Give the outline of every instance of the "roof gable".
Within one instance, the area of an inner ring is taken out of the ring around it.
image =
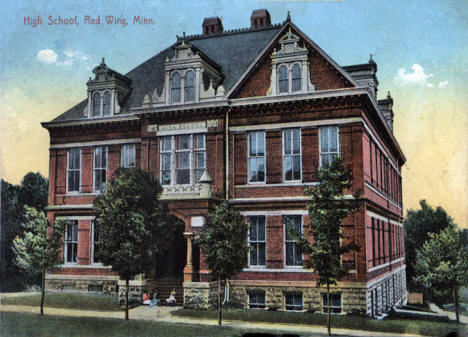
[[[299,44],[307,47],[309,51],[308,55],[310,78],[310,82],[315,86],[315,90],[327,90],[352,87],[356,87],[358,85],[347,72],[346,72],[321,49],[294,25],[290,21],[286,21],[282,28],[276,33],[274,37],[257,56],[238,80],[232,87],[228,94],[228,98],[240,98],[262,96],[266,96],[270,87],[272,68],[271,56],[275,53],[274,51],[280,49],[280,41],[285,39],[288,32],[292,32],[300,38]]]

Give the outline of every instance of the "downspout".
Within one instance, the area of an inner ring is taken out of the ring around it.
[[[225,200],[228,201],[229,199],[229,113],[232,109],[233,108],[229,107],[226,111],[225,118]]]

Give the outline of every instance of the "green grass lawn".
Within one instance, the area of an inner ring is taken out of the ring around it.
[[[49,316],[41,316],[37,314],[33,314],[9,312],[0,312],[0,336],[5,337],[50,337],[54,336],[61,337],[103,337],[107,336],[126,337],[152,336],[171,337],[239,337],[244,333],[240,330],[223,327],[194,325],[162,323],[143,321],[129,321],[113,319],[73,317]]]
[[[409,319],[394,319],[390,318],[380,321],[355,315],[333,315],[331,321],[332,327],[384,332],[407,333],[435,336],[444,336],[453,331],[457,331],[462,336],[462,331],[466,331],[466,325],[461,325],[454,323],[448,323]],[[326,326],[326,315],[310,313],[288,312],[277,312],[258,310],[229,309],[224,311],[224,319],[232,320],[264,322],[298,324],[305,324]],[[188,317],[217,319],[217,310],[204,310],[180,309],[172,314]]]
[[[63,308],[87,310],[108,311],[117,311],[121,310],[118,299],[118,296],[114,295],[88,294],[78,293],[46,293],[45,298],[45,307]],[[40,294],[35,294],[35,295],[16,297],[6,298],[1,299],[1,304],[8,304],[21,305],[36,306],[40,306]]]

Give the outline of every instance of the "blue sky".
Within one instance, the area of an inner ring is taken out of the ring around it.
[[[367,62],[371,53],[378,65],[379,95],[381,99],[389,89],[395,101],[395,133],[408,159],[403,171],[405,205],[412,208],[416,207],[419,199],[426,198],[431,204],[440,204],[451,212],[462,226],[468,227],[468,146],[468,82],[468,2],[463,0],[421,1],[344,0],[340,1],[251,1],[247,0],[213,1],[156,1],[88,0],[11,1],[4,2],[0,27],[0,150],[0,176],[16,184],[27,171],[38,171],[48,175],[48,134],[38,123],[54,118],[86,96],[86,81],[91,75],[91,70],[104,56],[108,65],[121,73],[125,73],[176,41],[176,35],[201,33],[201,25],[204,17],[221,16],[225,30],[250,26],[250,15],[253,9],[268,8],[274,23],[282,22],[290,10],[293,22],[340,65],[347,65]],[[85,25],[82,20],[85,15],[100,16],[103,22],[106,15],[126,18],[130,22],[127,26]],[[48,15],[66,18],[77,16],[80,26],[47,26]],[[35,28],[24,24],[24,16],[35,17],[40,15],[45,23]],[[139,26],[131,23],[135,15],[152,18],[156,24]]]

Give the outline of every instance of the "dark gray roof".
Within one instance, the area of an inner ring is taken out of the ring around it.
[[[267,28],[237,30],[211,35],[196,35],[186,37],[195,47],[199,49],[214,62],[221,67],[221,71],[224,77],[223,86],[227,93],[239,78],[276,33],[282,28],[278,24]],[[132,80],[132,90],[130,96],[122,108],[122,114],[131,113],[131,108],[140,107],[145,95],[151,95],[156,87],[160,95],[164,84],[164,62],[167,56],[172,57],[174,52],[171,46],[138,66],[125,75]],[[85,118],[83,111],[86,106],[86,99],[73,107],[56,118],[51,121],[56,122],[77,120]]]

